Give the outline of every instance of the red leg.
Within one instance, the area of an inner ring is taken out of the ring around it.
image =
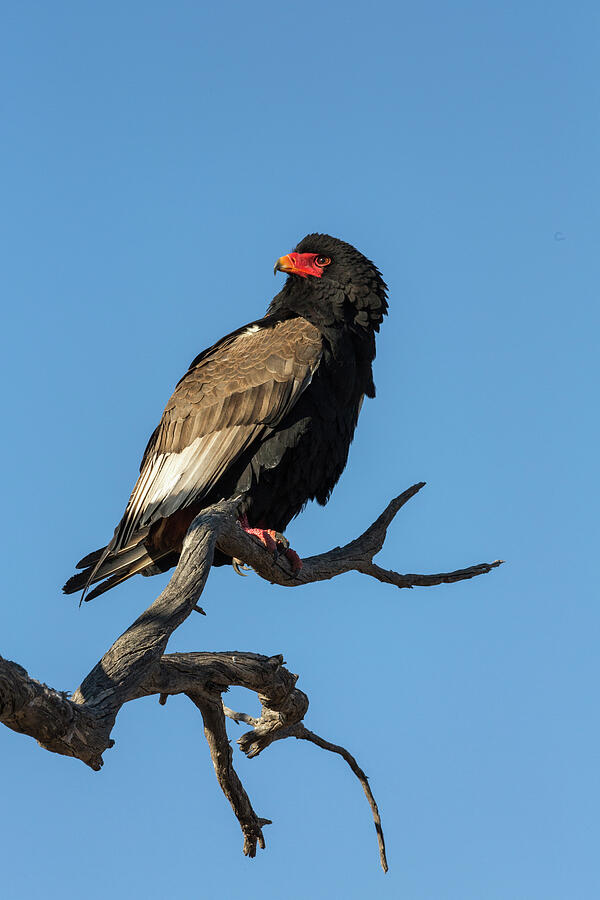
[[[273,553],[275,559],[282,550],[290,562],[294,573],[298,572],[302,567],[302,561],[296,552],[290,548],[284,537],[274,530],[258,527],[250,527],[248,520],[247,515],[242,515],[238,521],[243,530],[248,534],[257,538],[266,549]]]

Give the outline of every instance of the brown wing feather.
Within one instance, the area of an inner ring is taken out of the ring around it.
[[[291,408],[311,380],[322,353],[321,335],[307,320],[295,318],[271,324],[264,322],[225,340],[199,359],[178,384],[146,449],[138,479],[110,547],[112,552],[127,544],[138,531],[190,504],[201,500],[242,452],[259,439],[266,427],[275,425]]]

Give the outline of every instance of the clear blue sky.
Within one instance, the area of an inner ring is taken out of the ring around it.
[[[122,712],[101,774],[41,750],[28,738],[1,730],[3,895],[8,900],[53,900],[84,888],[88,899],[136,897],[319,898],[405,898],[409,900],[581,900],[600,897],[598,722],[598,303],[599,15],[596,3],[530,2],[227,4],[132,2],[4,3],[0,38],[3,328],[3,595],[0,652],[57,688],[73,690],[117,635],[147,606],[165,580],[140,578],[80,609],[59,590],[77,558],[108,540],[124,506],[145,444],[177,379],[197,353],[233,328],[260,315],[276,289],[272,262],[309,231],[327,231],[355,244],[378,264],[390,286],[390,314],[378,341],[377,400],[365,404],[348,467],[327,508],[311,507],[288,529],[294,545],[305,556],[356,536],[394,494],[422,478],[429,486],[399,516],[379,561],[402,571],[439,571],[503,556],[508,564],[485,578],[452,586],[402,592],[355,575],[292,593],[223,569],[213,574],[202,600],[208,618],[191,617],[174,637],[169,649],[241,649],[284,654],[312,701],[306,724],[354,752],[368,773],[382,810],[392,871],[383,877],[365,797],[342,761],[301,742],[280,742],[254,762],[235,755],[258,814],[272,818],[267,849],[253,862],[242,857],[239,829],[215,782],[197,711],[185,700],[136,702]],[[256,702],[236,692],[230,702],[251,712]]]

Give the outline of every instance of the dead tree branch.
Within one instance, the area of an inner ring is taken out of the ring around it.
[[[264,579],[283,586],[294,587],[356,571],[400,588],[454,582],[487,573],[502,562],[485,563],[452,572],[429,575],[404,575],[378,567],[372,559],[382,548],[390,524],[400,508],[424,486],[421,482],[394,499],[372,525],[354,541],[303,561],[303,569],[294,575],[286,557],[276,559],[237,525],[237,501],[220,502],[200,513],[189,528],[177,568],[165,589],[144,613],[121,635],[70,697],[31,678],[20,665],[0,658],[0,722],[15,731],[32,736],[47,750],[79,759],[95,770],[102,768],[104,751],[115,745],[110,734],[119,710],[126,702],[155,693],[163,705],[169,695],[183,693],[199,708],[217,779],[239,822],[244,836],[243,852],[254,857],[257,845],[264,848],[263,827],[271,821],[257,816],[235,771],[225,725],[225,716],[252,726],[237,742],[247,757],[254,758],[276,740],[295,736],[343,756],[361,783],[370,804],[377,833],[382,867],[388,871],[379,812],[364,772],[348,751],[319,737],[305,727],[302,721],[308,709],[308,697],[295,686],[298,678],[283,667],[283,656],[267,657],[248,652],[164,654],[170,636],[193,610],[204,612],[197,605],[209,574],[215,548],[251,566]],[[258,719],[228,709],[222,702],[222,693],[232,685],[239,685],[257,693],[263,708]]]

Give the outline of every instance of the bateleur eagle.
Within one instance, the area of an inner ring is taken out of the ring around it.
[[[375,351],[375,335],[387,310],[386,286],[377,267],[351,245],[323,233],[306,236],[293,251],[278,260],[274,270],[289,274],[282,290],[274,297],[265,316],[234,331],[197,356],[177,386],[144,452],[139,477],[109,545],[88,555],[76,565],[81,570],[63,586],[67,594],[101,583],[86,596],[91,599],[136,574],[152,575],[176,565],[187,529],[198,512],[218,500],[240,496],[240,525],[273,549],[290,521],[311,498],[325,505],[344,468],[364,396],[375,397],[372,368]],[[296,570],[301,564],[295,553],[286,550]],[[218,550],[213,563],[218,565],[228,561]]]

